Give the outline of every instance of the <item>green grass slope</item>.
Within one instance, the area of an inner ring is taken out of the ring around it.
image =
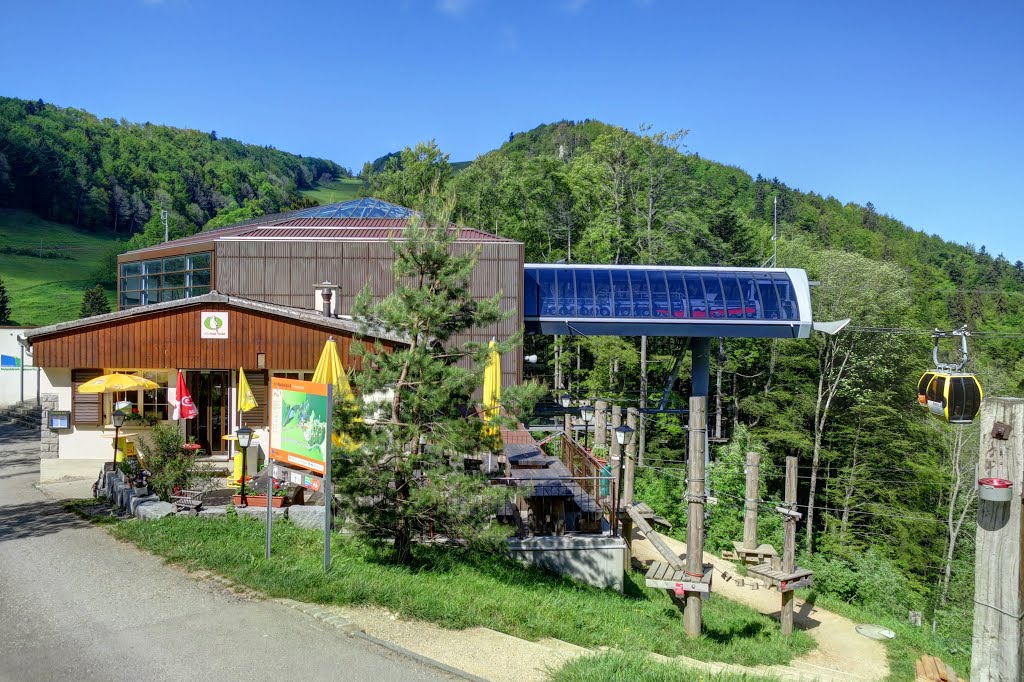
[[[12,322],[19,325],[40,326],[78,318],[84,290],[97,284],[94,276],[105,255],[119,244],[115,239],[78,230],[70,226],[45,220],[31,213],[17,210],[0,209],[0,273],[11,300]],[[108,292],[111,301],[113,309],[113,292]]]
[[[362,181],[357,178],[340,178],[323,184],[313,189],[301,191],[302,196],[314,199],[323,205],[355,199],[359,190],[362,186]]]

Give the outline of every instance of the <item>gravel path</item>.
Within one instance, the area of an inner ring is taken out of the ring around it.
[[[38,480],[38,440],[18,428],[0,424],[0,640],[0,680],[30,681],[35,680],[276,680],[297,677],[307,680],[453,680],[445,673],[365,641],[349,637],[335,627],[280,604],[237,596],[215,582],[196,580],[75,517],[33,487]]]

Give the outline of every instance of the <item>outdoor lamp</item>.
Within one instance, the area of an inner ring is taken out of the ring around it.
[[[626,446],[630,441],[635,430],[627,425],[625,423],[614,429],[615,435],[617,442],[620,446]]]
[[[564,393],[560,398],[560,403],[562,407],[567,409],[570,405],[572,400],[572,396],[568,393]]]
[[[112,423],[116,429],[120,429],[123,425],[127,414],[121,410],[116,410],[112,415]]]
[[[592,421],[594,417],[595,413],[595,409],[593,405],[581,405],[580,408],[581,417],[583,421],[588,423]]]
[[[238,429],[236,433],[238,446],[243,449],[248,448],[251,443],[254,431],[249,427],[243,426]]]
[[[538,360],[538,355],[534,354],[524,356],[524,361],[529,364],[536,364]]]

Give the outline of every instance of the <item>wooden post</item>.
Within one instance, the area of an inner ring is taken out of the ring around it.
[[[978,478],[998,478],[1010,480],[1013,486],[1011,498],[1007,503],[979,499],[977,514],[974,612],[971,681],[976,682],[1017,682],[1024,674],[1024,650],[1022,646],[1021,614],[1024,609],[1024,577],[1021,572],[1024,561],[1024,545],[1022,541],[1022,486],[1024,482],[1024,400],[1008,398],[986,398],[982,404]],[[1009,426],[1009,432],[1003,439],[994,428],[1000,424]]]
[[[647,336],[641,336],[641,350],[640,387],[639,406],[642,410],[647,407],[647,400],[648,384],[647,369],[648,365],[647,358]],[[639,467],[643,467],[646,450],[646,415],[642,412],[639,413],[639,426],[635,426],[638,430],[637,434],[638,440],[638,446],[636,464]]]
[[[784,542],[782,564],[782,571],[788,575],[794,574],[795,568],[795,550],[797,517],[789,515],[784,515]],[[793,510],[796,504],[797,488],[798,457],[790,455],[786,460],[785,489],[785,504],[788,509]],[[795,594],[794,589],[782,593],[781,624],[781,631],[783,635],[791,635],[793,628],[793,602]]]
[[[745,510],[742,547],[752,550],[757,548],[758,544],[757,534],[758,520],[759,482],[759,464],[760,456],[758,452],[747,452],[745,474],[746,478],[745,501]]]
[[[612,504],[613,514],[612,519],[613,535],[618,527],[618,501],[620,496],[621,454],[621,449],[613,430],[609,435],[609,463],[611,467],[612,485],[610,492],[612,495]],[[612,414],[611,425],[613,429],[621,424],[621,407],[615,404],[612,408]]]
[[[574,436],[573,431],[573,427],[572,416],[568,412],[565,413],[563,418],[564,422],[563,427],[565,434]]]
[[[607,401],[601,400],[595,401],[595,420],[594,447],[603,447],[607,445],[607,415],[608,405]]]
[[[624,466],[625,466],[622,500],[623,504],[631,504],[633,500],[636,455],[638,446],[636,437],[633,437],[626,447]],[[627,408],[627,425],[636,430],[640,411],[636,408]]]
[[[705,460],[706,426],[706,397],[693,397],[689,399],[688,496],[688,508],[686,570],[692,579],[697,579],[704,574],[703,555],[704,531]],[[700,593],[687,592],[684,619],[686,632],[691,638],[701,635],[702,621],[702,602]]]

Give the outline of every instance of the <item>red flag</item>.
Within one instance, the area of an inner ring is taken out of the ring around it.
[[[186,385],[182,372],[179,369],[176,390],[176,396],[179,406],[179,418],[184,419],[189,419],[197,416],[198,412],[188,391]]]

